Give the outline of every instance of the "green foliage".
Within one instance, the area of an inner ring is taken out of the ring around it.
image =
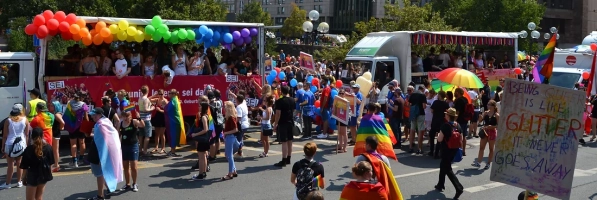
[[[237,22],[258,23],[262,23],[267,26],[273,25],[273,22],[269,13],[262,10],[261,1],[253,1],[248,4],[246,4],[241,14],[237,15]],[[271,38],[265,37],[265,52],[271,54],[276,52],[277,43],[275,38]]]
[[[14,52],[19,52],[23,51],[28,52],[34,51],[32,37],[26,35],[24,31],[24,27],[29,23],[27,21],[28,19],[24,17],[20,17],[18,18],[14,18],[10,24],[9,28],[11,29],[11,33],[9,37],[7,37],[8,41],[8,47],[9,51]]]
[[[290,37],[288,38],[296,37],[300,37],[304,32],[302,28],[302,24],[306,21],[306,16],[307,12],[305,10],[301,10],[296,4],[292,3],[292,11],[290,15],[284,22],[281,32],[284,37]]]
[[[315,51],[315,55],[322,58],[344,59],[348,52],[356,43],[370,32],[387,31],[387,32],[398,31],[429,30],[427,31],[455,31],[459,30],[457,27],[448,25],[438,12],[433,11],[431,5],[428,4],[422,7],[411,4],[409,0],[405,0],[402,8],[397,5],[390,4],[388,3],[384,5],[384,17],[380,19],[372,18],[368,21],[363,21],[355,23],[355,27],[356,31],[349,37],[347,42],[340,47],[326,48],[322,51]]]

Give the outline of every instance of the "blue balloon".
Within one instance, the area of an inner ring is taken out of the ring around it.
[[[317,87],[315,86],[311,86],[310,89],[310,91],[314,93],[317,92]]]
[[[285,72],[279,72],[281,73],[277,76],[281,79],[284,79],[286,76]]]
[[[273,75],[274,77],[277,76],[277,71],[275,70],[271,70],[270,75]]]
[[[199,27],[199,31],[202,35],[206,34],[206,33],[209,29],[207,26],[203,25]]]
[[[311,83],[311,81],[312,81],[314,77],[311,75],[309,75],[306,80],[307,80],[307,82]]]
[[[233,37],[231,33],[226,33],[223,35],[223,39],[224,43],[229,44],[231,44],[233,41]]]
[[[230,33],[230,31],[229,27],[225,26],[223,27],[221,27],[221,32],[224,33]]]
[[[219,31],[215,31],[214,30],[212,39],[216,41],[219,41],[221,37],[221,35]]]
[[[212,38],[214,34],[213,30],[209,29],[204,33],[204,37],[206,37],[210,39]]]
[[[290,82],[290,86],[295,87],[296,87],[298,83],[296,79],[293,78]]]
[[[202,38],[198,39],[195,40],[197,44],[199,44],[203,43],[203,42]]]
[[[328,120],[328,128],[333,130],[337,130],[336,122],[337,120],[335,118],[331,117]]]
[[[212,29],[214,32],[215,34],[216,30],[218,32],[222,29],[219,27],[212,27]]]
[[[269,76],[266,77],[267,82],[271,85],[275,79],[275,77]]]
[[[331,99],[335,99],[333,98],[336,97],[338,94],[338,90],[334,89],[330,92],[330,95]]]

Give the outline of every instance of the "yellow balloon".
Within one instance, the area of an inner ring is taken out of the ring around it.
[[[132,36],[128,36],[126,39],[127,42],[134,42],[135,40],[136,39]]]
[[[143,41],[145,38],[144,34],[140,31],[138,31],[136,35],[134,37],[135,41],[140,43],[143,42]]]
[[[126,31],[128,35],[129,36],[133,36],[137,35],[137,31],[135,27],[131,26],[129,26],[126,30]]]
[[[110,32],[114,34],[118,33],[119,32],[119,28],[117,24],[111,24],[109,27]]]
[[[117,36],[118,40],[123,41],[127,39],[127,35],[125,31],[119,31],[117,34]]]
[[[124,20],[120,20],[118,23],[118,28],[121,30],[125,30],[129,27],[129,23],[128,22]]]
[[[365,72],[362,76],[368,80],[372,80],[372,76],[370,72]]]
[[[152,35],[146,34],[145,32],[144,37],[144,39],[148,41],[152,41]]]
[[[371,81],[366,79],[364,76],[361,76],[356,79],[356,83],[360,86],[360,92],[363,94],[368,94],[368,93],[372,86],[372,82]]]

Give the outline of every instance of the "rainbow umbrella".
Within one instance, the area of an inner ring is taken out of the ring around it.
[[[430,84],[432,89],[437,92],[442,91],[452,91],[455,87],[455,86],[437,79],[433,79]]]
[[[483,82],[479,79],[477,75],[467,70],[459,68],[447,68],[449,69],[445,69],[439,73],[438,73],[436,77],[440,80],[446,83],[452,84],[452,85],[460,87],[473,88],[480,88],[484,87],[484,86]]]
[[[527,56],[525,52],[519,51],[517,53],[518,61],[522,61],[527,60]]]

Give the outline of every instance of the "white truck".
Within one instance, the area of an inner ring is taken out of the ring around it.
[[[413,81],[417,84],[421,84],[422,79],[417,77],[427,77],[428,73],[423,72],[411,73],[411,59],[412,45],[439,45],[446,44],[475,45],[495,45],[499,46],[510,45],[514,47],[511,58],[516,58],[513,52],[517,52],[518,37],[518,33],[469,32],[455,32],[441,31],[437,32],[419,31],[398,31],[396,32],[380,32],[370,33],[362,39],[351,49],[347,55],[344,63],[344,67],[350,70],[350,67],[360,67],[359,74],[370,71],[372,75],[372,81],[378,81],[382,88],[378,100],[380,104],[385,104],[388,91],[387,83],[394,79],[398,80],[404,92],[410,82]],[[342,79],[346,83],[348,79]],[[512,61],[517,64],[517,60]]]

